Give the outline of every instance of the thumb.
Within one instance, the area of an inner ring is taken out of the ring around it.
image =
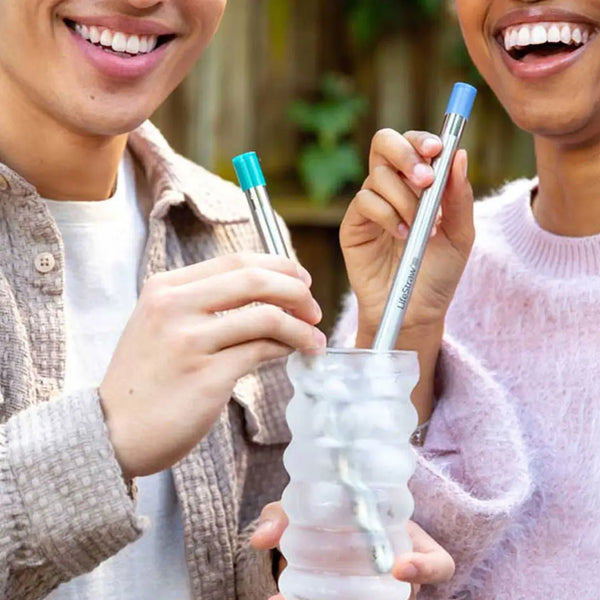
[[[455,563],[449,553],[432,538],[418,525],[412,521],[408,521],[407,529],[415,551],[399,556],[394,566],[393,575],[400,580],[420,584],[437,584],[447,582],[453,577],[455,570]]]
[[[282,507],[281,502],[276,502],[265,506],[259,518],[259,522],[256,530],[251,538],[251,544],[255,549],[262,550],[269,550],[277,547],[280,541],[282,535],[288,524],[288,519]]]
[[[461,149],[456,154],[447,186],[442,202],[442,218],[440,227],[454,247],[462,254],[469,255],[475,236],[473,208],[473,191],[467,175],[468,167],[468,159],[467,152]]]

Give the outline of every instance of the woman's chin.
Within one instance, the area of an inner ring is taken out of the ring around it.
[[[600,132],[600,114],[566,114],[555,109],[546,111],[534,112],[525,108],[510,113],[511,118],[518,127],[536,137],[549,138],[565,144],[586,144],[593,140],[597,140]]]

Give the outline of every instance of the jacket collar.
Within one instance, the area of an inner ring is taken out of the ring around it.
[[[217,224],[232,224],[248,221],[250,217],[249,209],[244,195],[237,186],[224,180],[177,154],[154,125],[147,121],[129,135],[128,146],[143,174],[150,198],[151,208],[158,209],[159,213],[166,214],[169,208],[186,202],[197,217],[207,222]],[[0,162],[0,181],[5,188],[8,184],[8,194],[15,196],[37,196],[37,191],[29,182],[5,165]]]
[[[142,168],[155,204],[160,201],[172,206],[186,202],[198,218],[210,223],[221,224],[230,224],[248,221],[250,217],[248,205],[244,195],[236,185],[226,181],[179,155],[172,149],[157,128],[151,122],[147,121],[129,135],[128,147]]]

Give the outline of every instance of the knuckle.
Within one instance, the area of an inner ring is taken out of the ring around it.
[[[145,293],[143,299],[146,313],[151,317],[163,318],[167,315],[172,304],[172,293],[170,289],[164,285],[156,283],[152,283],[150,287],[144,289]]]
[[[372,196],[373,191],[369,188],[364,188],[357,193],[353,201],[355,205],[358,209],[362,209],[369,206]]]
[[[418,143],[422,141],[426,138],[430,137],[431,134],[425,131],[421,130],[407,130],[403,135],[411,144]]]
[[[248,268],[252,263],[249,254],[245,253],[236,253],[228,255],[227,260],[227,266],[232,270],[236,270]]]
[[[148,278],[144,284],[142,291],[148,294],[152,294],[163,289],[167,287],[166,278],[167,280],[167,273],[163,272],[154,274]]]
[[[195,355],[195,348],[198,343],[196,336],[188,330],[181,328],[169,328],[164,333],[164,338],[161,343],[164,351],[172,358],[178,361],[179,366],[183,372],[189,370],[193,362],[193,368],[198,370],[199,364]],[[186,360],[194,356],[194,361]]]
[[[198,343],[198,336],[189,328],[184,328],[173,332],[172,343],[180,349],[181,353],[188,354],[194,352]]]
[[[260,316],[263,323],[268,332],[272,334],[280,334],[284,327],[284,312],[273,306],[264,306],[260,308],[261,312]]]
[[[266,271],[257,267],[252,266],[243,268],[243,274],[244,280],[249,287],[251,289],[256,293],[263,291],[266,286]]]
[[[387,145],[393,140],[397,138],[398,134],[394,129],[390,128],[382,128],[375,133],[374,138],[374,144],[378,146],[383,145]]]

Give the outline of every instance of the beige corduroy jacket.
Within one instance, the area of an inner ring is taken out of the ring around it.
[[[142,534],[143,522],[127,492],[107,434],[96,388],[69,395],[61,394],[65,367],[64,283],[64,253],[59,231],[35,189],[10,169],[0,163],[0,599],[31,600],[45,597],[59,583],[91,570]],[[229,404],[202,443],[172,471],[184,520],[186,556],[194,597],[200,600],[266,600],[275,590],[269,553],[256,553],[247,542],[263,504],[279,498],[287,479],[281,463],[282,449],[290,437],[283,414],[292,391],[281,362],[275,362],[240,380]],[[227,253],[261,250],[241,190],[175,154],[154,127],[147,123],[131,134],[129,146],[138,170],[138,187],[149,220],[148,241],[140,271],[140,288],[149,276]]]

